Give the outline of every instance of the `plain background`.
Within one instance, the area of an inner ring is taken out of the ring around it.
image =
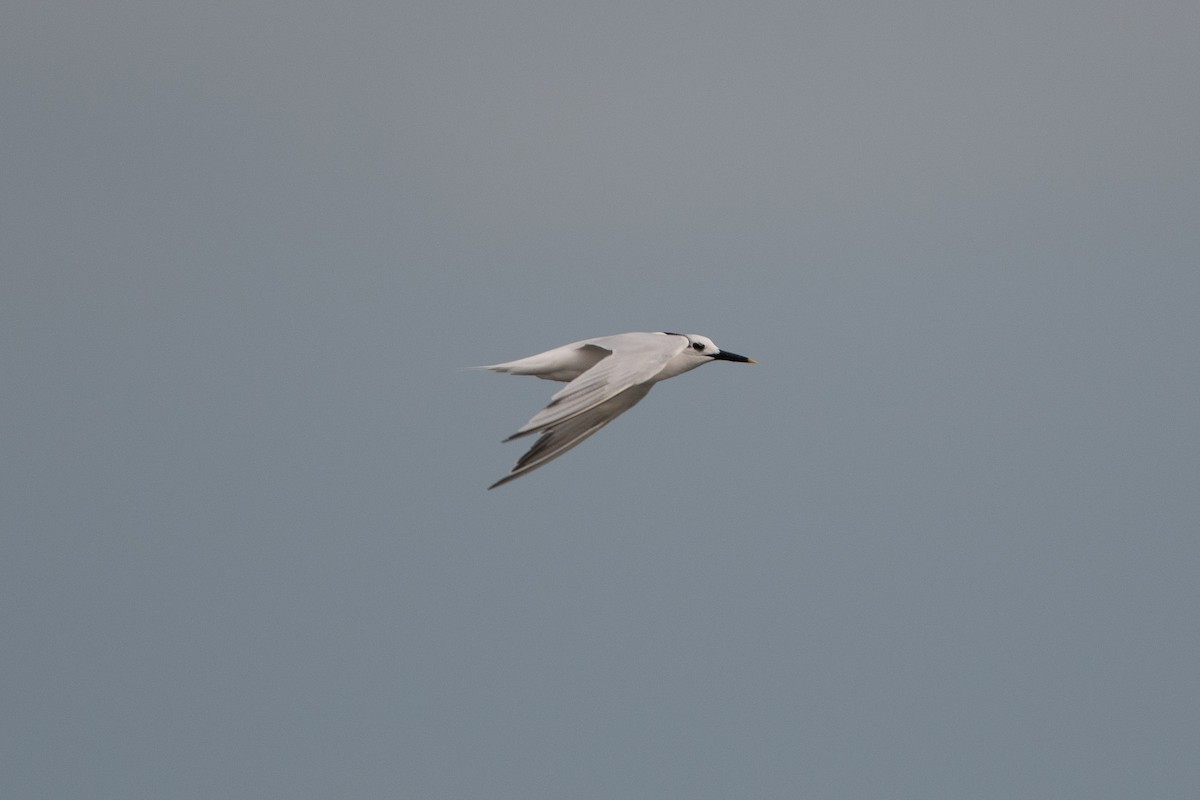
[[[0,677],[0,794],[7,798],[1196,798],[1200,791],[1200,46],[1200,4],[1181,2],[348,2],[38,2],[8,2],[0,15]],[[462,370],[601,334],[662,329],[703,333],[760,365],[715,364],[659,387],[635,410],[554,464],[490,493],[523,449],[499,442],[546,403],[554,384]]]

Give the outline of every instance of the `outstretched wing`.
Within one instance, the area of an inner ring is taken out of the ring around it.
[[[547,463],[580,443],[637,403],[651,390],[652,383],[642,383],[628,387],[618,394],[573,414],[570,418],[560,422],[543,434],[517,462],[511,473],[487,488],[492,489],[511,481]]]
[[[615,336],[601,337],[590,342],[611,352],[552,396],[551,403],[505,441],[538,432],[550,430],[580,415],[584,415],[633,388],[651,381],[671,359],[687,346],[687,338],[671,335],[620,334]],[[630,404],[611,414],[605,422],[634,404]]]

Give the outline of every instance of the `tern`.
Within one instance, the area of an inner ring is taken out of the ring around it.
[[[494,489],[542,466],[576,446],[643,399],[655,383],[677,376],[712,361],[721,360],[754,364],[754,359],[722,350],[710,339],[702,335],[665,332],[631,332],[582,340],[521,359],[476,368],[517,375],[530,375],[543,379],[569,383],[554,395],[548,405],[504,442],[537,433],[541,436],[518,461],[509,474],[487,488]]]

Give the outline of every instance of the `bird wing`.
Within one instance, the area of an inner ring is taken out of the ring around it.
[[[545,379],[566,382],[574,379],[612,352],[608,349],[585,341],[563,346],[538,354],[517,360],[472,368],[519,375],[530,375]]]
[[[603,358],[553,395],[548,405],[505,441],[553,428],[577,416],[588,412],[629,390],[654,378],[670,360],[687,346],[687,338],[676,336],[638,333],[618,335],[589,340],[589,344],[609,350],[612,354]],[[632,403],[612,415],[631,407]]]
[[[561,422],[541,435],[534,444],[517,462],[511,473],[487,488],[492,489],[511,481],[547,463],[580,443],[637,403],[650,391],[653,383],[642,383],[627,388],[618,394],[575,414],[565,421]]]

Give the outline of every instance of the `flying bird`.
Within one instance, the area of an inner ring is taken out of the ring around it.
[[[476,368],[569,383],[552,396],[550,403],[504,442],[538,433],[540,437],[519,460],[509,474],[487,488],[494,489],[542,466],[580,443],[639,402],[656,383],[676,376],[715,360],[758,363],[753,359],[722,350],[710,339],[702,335],[661,332],[632,332],[583,340],[521,359]]]

